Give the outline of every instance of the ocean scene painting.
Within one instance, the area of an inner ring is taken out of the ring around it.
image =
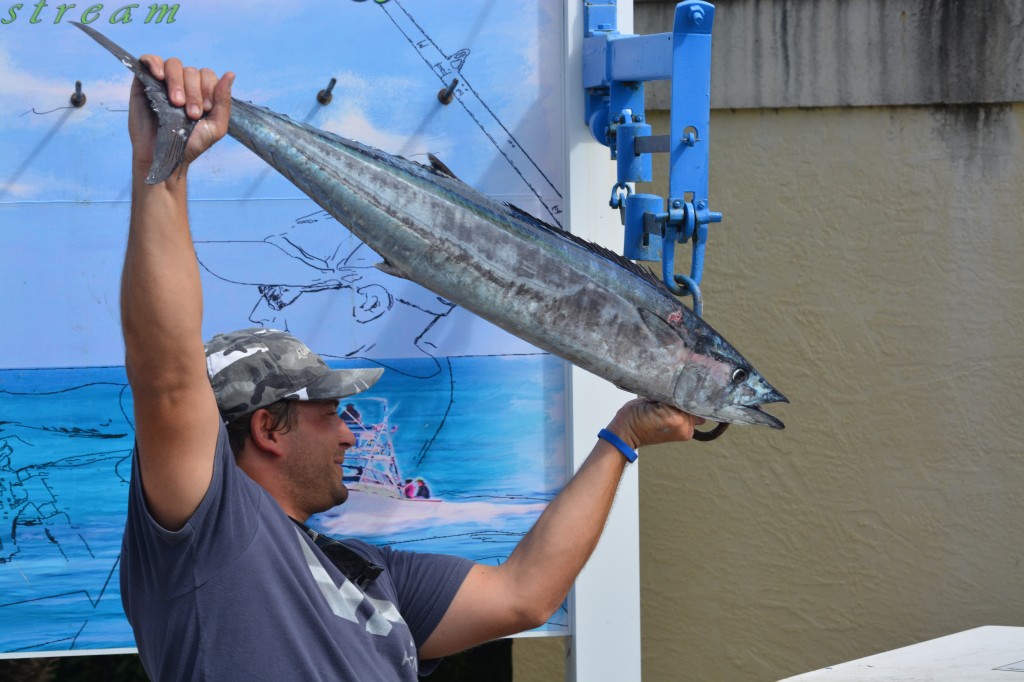
[[[0,371],[0,627],[4,653],[74,649],[115,649],[133,646],[132,636],[121,609],[117,573],[134,437],[131,396],[122,367]],[[399,371],[387,371],[372,391],[347,402],[370,431],[385,432],[391,464],[404,478],[423,480],[430,488],[430,498],[405,498],[397,487],[352,483],[348,502],[313,519],[312,526],[335,537],[356,537],[398,549],[447,553],[490,564],[502,563],[564,482],[564,362],[547,354],[449,358],[444,361],[451,388],[450,401],[435,402],[420,392],[421,379],[400,370],[409,362],[396,362]],[[565,611],[558,612],[546,629],[565,632]],[[351,468],[371,454],[363,437],[362,450],[346,460]]]

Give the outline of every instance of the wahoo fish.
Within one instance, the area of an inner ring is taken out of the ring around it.
[[[411,280],[545,351],[555,354],[629,392],[677,407],[685,412],[723,423],[760,424],[781,430],[783,422],[760,409],[765,404],[788,401],[715,330],[672,295],[651,272],[609,250],[542,221],[509,204],[496,201],[458,180],[441,164],[423,165],[297,122],[268,109],[234,99],[228,133],[276,169],[383,258],[378,267],[386,273]],[[79,25],[140,77],[168,141],[150,176],[152,183],[165,180],[181,160],[182,113],[169,104],[162,84],[135,58],[89,27]]]

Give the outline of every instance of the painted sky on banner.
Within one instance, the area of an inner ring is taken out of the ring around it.
[[[256,2],[180,3],[173,23],[145,23],[146,8],[136,11],[130,23],[110,25],[116,6],[110,5],[91,24],[130,52],[185,56],[188,62],[238,74],[234,94],[322,128],[425,163],[431,152],[468,183],[497,198],[510,201],[552,222],[559,222],[561,207],[561,6],[555,2],[517,2],[514,22],[496,4],[459,0],[392,0],[382,5],[371,2]],[[69,22],[82,18],[78,9],[68,10],[55,25],[57,10],[47,5],[34,25],[28,10],[0,29],[0,232],[5,245],[0,262],[12,311],[22,322],[12,336],[6,366],[52,366],[62,354],[54,345],[67,326],[78,330],[72,361],[88,366],[121,363],[116,309],[118,270],[130,191],[126,115],[131,74]],[[319,230],[302,221],[317,209],[293,186],[234,140],[225,140],[191,170],[195,240],[246,242],[244,262],[274,257],[271,269],[288,271],[287,281],[262,281],[222,262],[223,246],[198,247],[213,276],[251,286],[293,285],[277,298],[295,296],[295,287],[325,290],[323,270],[370,266],[377,258],[365,250],[353,256],[334,229]],[[448,334],[448,354],[474,354],[494,343],[500,352],[521,352],[524,345],[488,326],[474,326],[470,346],[466,334]],[[207,318],[220,321],[246,309],[236,327],[246,323],[261,296],[248,291],[217,299]],[[449,107],[439,104],[436,92],[454,75],[461,76],[461,93]],[[258,205],[236,213],[205,205],[235,199],[259,199]],[[38,296],[54,302],[62,315],[32,315]],[[78,110],[68,105],[76,81],[81,81],[87,104]],[[331,104],[322,107],[315,96],[335,77]],[[86,252],[79,269],[60,258],[63,250],[80,253]],[[90,202],[72,212],[38,202]],[[386,288],[393,296],[408,288],[394,279]],[[453,328],[464,323],[462,312],[455,312]],[[352,305],[368,305],[360,294]]]

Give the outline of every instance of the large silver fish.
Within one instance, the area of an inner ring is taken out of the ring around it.
[[[495,201],[453,177],[443,166],[428,167],[299,123],[262,107],[233,99],[229,133],[271,165],[385,259],[381,270],[413,281],[519,337],[633,393],[673,405],[692,414],[725,423],[760,424],[781,429],[784,423],[760,409],[764,403],[787,402],[723,337],[668,292],[647,270],[616,254],[548,224],[508,204]],[[92,29],[79,25],[138,75],[144,83],[161,125],[179,126],[161,86],[136,59]],[[161,182],[176,168],[185,145],[168,145],[168,151],[179,154],[178,159],[156,158],[150,181]],[[180,137],[181,131],[171,130],[166,135]]]

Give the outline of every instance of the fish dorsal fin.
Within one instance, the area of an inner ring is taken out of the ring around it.
[[[526,211],[510,203],[505,203],[506,207],[514,216],[548,232],[567,240],[583,248],[634,274],[647,284],[657,289],[666,295],[672,296],[658,278],[648,269],[598,244],[588,241],[561,228],[542,221]]]
[[[427,156],[431,167],[437,172],[453,179],[458,179],[456,175],[441,161],[433,154],[428,152]]]
[[[639,308],[638,311],[642,320],[655,337],[661,346],[669,346],[680,342],[681,338],[679,331],[665,320],[653,312],[643,308]]]

